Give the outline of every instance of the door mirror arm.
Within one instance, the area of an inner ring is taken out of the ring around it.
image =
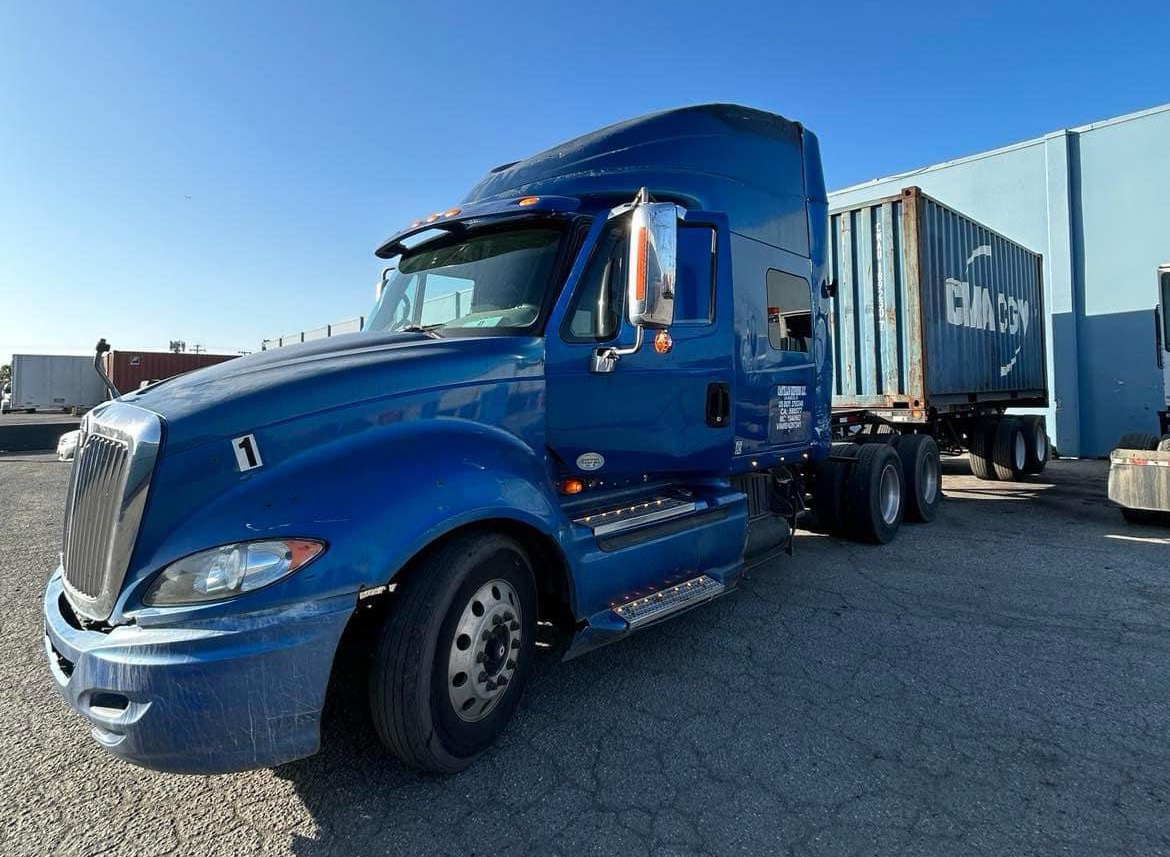
[[[590,372],[598,374],[605,374],[615,371],[619,358],[636,353],[641,349],[644,339],[644,327],[637,324],[634,343],[628,347],[607,346],[596,348],[591,357]]]

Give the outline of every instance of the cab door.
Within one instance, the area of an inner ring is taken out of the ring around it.
[[[629,217],[620,217],[594,224],[574,281],[569,283],[551,319],[547,335],[547,435],[550,450],[565,472],[593,476],[611,484],[634,478],[722,473],[730,466],[733,443],[730,413],[733,381],[733,317],[729,290],[716,287],[728,274],[725,221],[717,216],[691,212],[679,224],[674,322],[667,332],[646,331],[641,350],[621,357],[612,373],[591,372],[591,356],[601,346],[629,347],[637,332],[625,319],[626,268]]]

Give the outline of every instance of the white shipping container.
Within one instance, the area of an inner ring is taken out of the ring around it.
[[[90,408],[106,399],[106,389],[102,380],[94,368],[92,357],[72,356],[14,354],[11,365],[12,381],[11,410],[25,410]]]

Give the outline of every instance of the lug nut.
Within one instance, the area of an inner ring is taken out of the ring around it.
[[[502,617],[498,614],[497,614],[492,617],[492,622],[493,626],[498,626],[504,621]]]
[[[477,663],[483,663],[487,660],[486,655],[483,651],[479,651],[476,655],[475,659]]]
[[[487,641],[490,637],[490,633],[486,628],[481,634],[481,641]]]
[[[515,618],[513,613],[510,611],[505,611],[503,615],[504,619],[508,621],[512,621]]]
[[[498,686],[503,687],[509,682],[506,676],[501,675],[498,679]]]
[[[513,639],[511,642],[511,649],[516,650],[520,648],[520,641],[517,639]]]
[[[486,671],[481,671],[477,678],[478,682],[482,683],[488,680],[488,676]]]
[[[515,631],[519,630],[520,626],[518,622],[512,621],[509,626],[510,630]]]
[[[486,688],[489,692],[495,690],[497,686],[495,680],[488,680],[486,683]]]
[[[515,669],[517,663],[512,659],[508,659],[506,663],[506,669]]]

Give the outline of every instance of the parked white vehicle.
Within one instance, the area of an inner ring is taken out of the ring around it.
[[[73,430],[63,434],[59,439],[57,447],[57,456],[60,461],[69,461],[74,458],[78,448],[80,434],[80,430]]]
[[[9,413],[11,410],[11,387],[6,385],[0,397],[0,413]]]

